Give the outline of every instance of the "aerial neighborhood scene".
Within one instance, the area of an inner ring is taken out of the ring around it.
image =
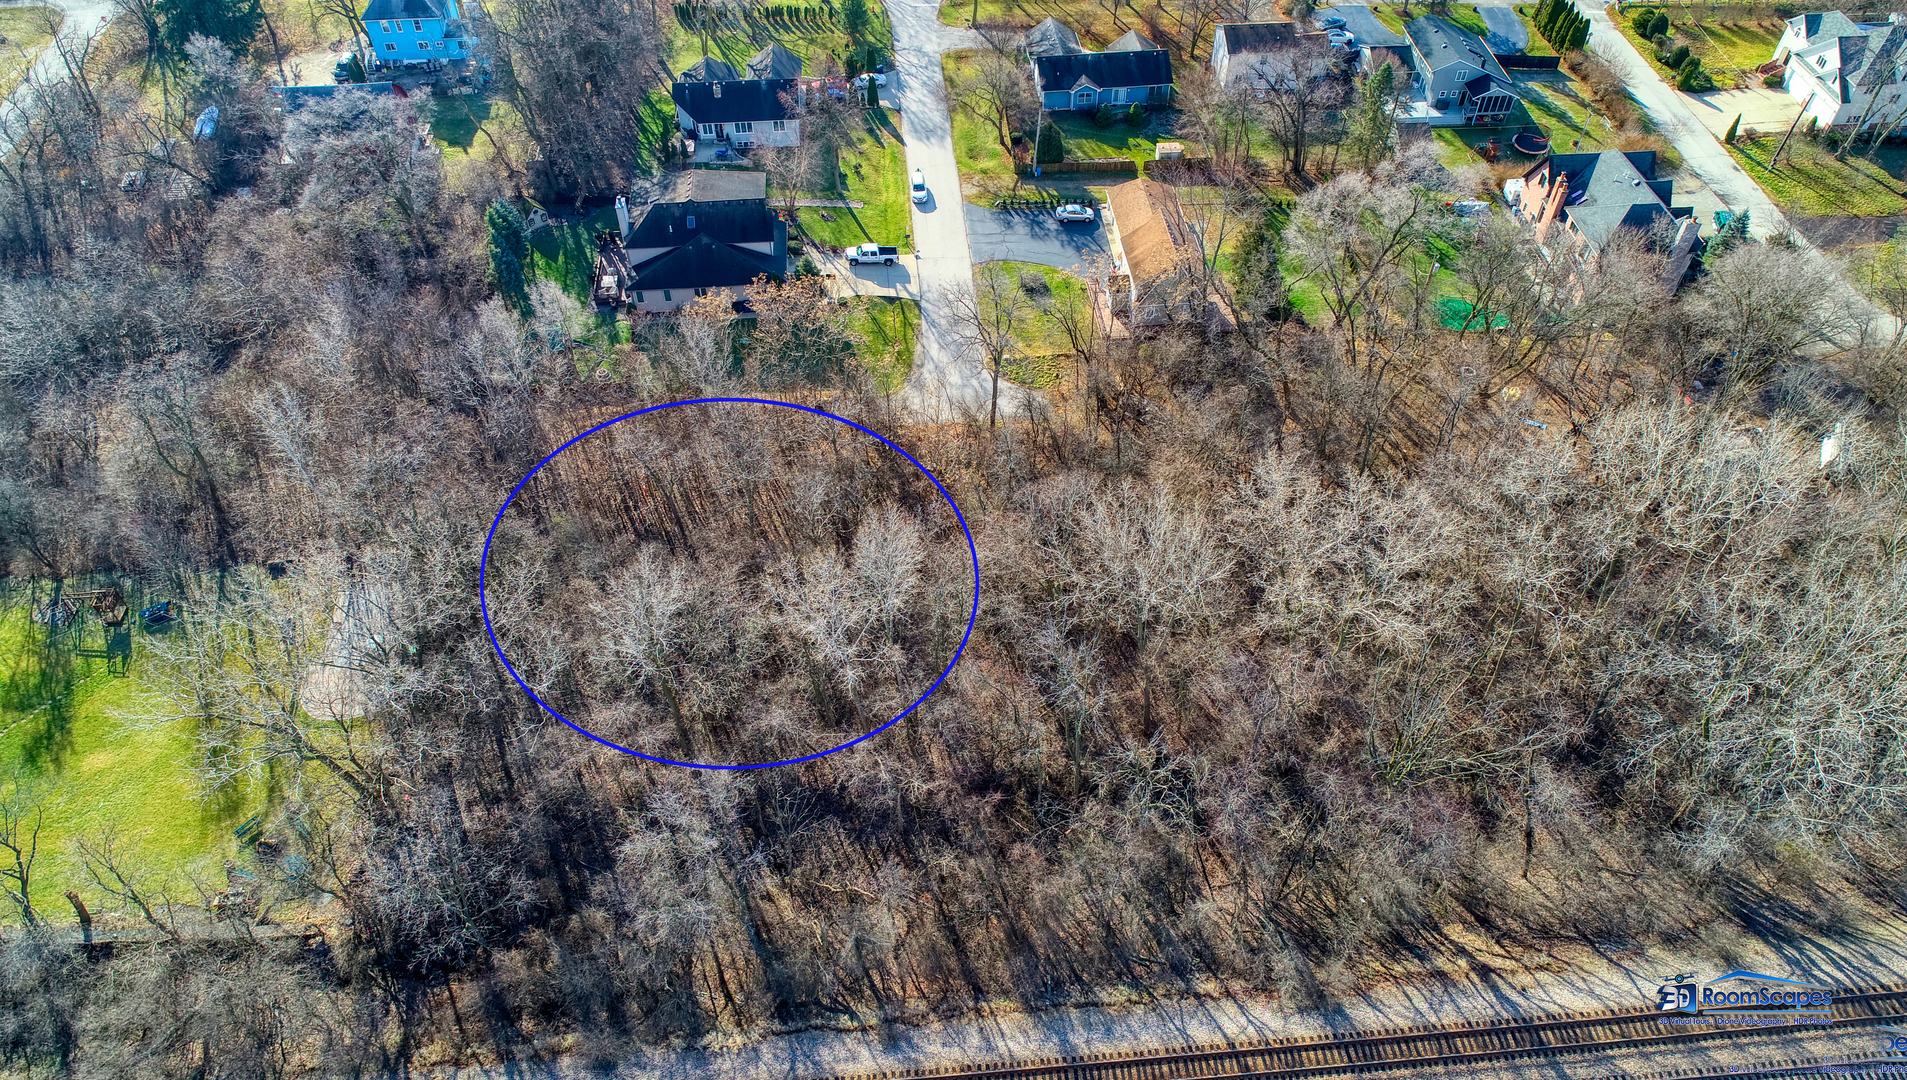
[[[28,1080],[738,1080],[1899,1077],[1907,1046],[1907,0],[1836,9],[1759,0],[15,0],[0,16],[0,1077]]]

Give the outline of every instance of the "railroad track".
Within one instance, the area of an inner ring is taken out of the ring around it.
[[[915,1071],[893,1071],[832,1080],[1203,1080],[1208,1077],[1244,1080],[1283,1080],[1322,1075],[1489,1065],[1519,1059],[1541,1059],[1581,1053],[1676,1045],[1784,1030],[1764,1027],[1669,1026],[1656,1011],[1615,1010],[1346,1033],[1328,1037],[1294,1037],[1247,1045],[1206,1045],[1165,1053],[1131,1056],[1097,1055]],[[1837,996],[1833,1006],[1834,1025],[1907,1023],[1907,987],[1875,987]],[[1695,1070],[1649,1074],[1656,1077],[1780,1076],[1834,1063],[1824,1058],[1800,1062],[1768,1062],[1729,1072]],[[1907,1072],[1875,1067],[1874,1075],[1903,1080]]]

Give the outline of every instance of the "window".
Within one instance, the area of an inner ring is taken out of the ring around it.
[[[393,52],[397,50],[397,45],[393,42],[385,42],[385,50]]]
[[[434,47],[439,50],[443,50],[445,47],[445,41],[440,40],[435,43]]]
[[[635,303],[640,304],[644,302],[644,295],[642,291],[636,291],[634,294],[634,299]]]
[[[1825,69],[1826,56],[1824,55],[1816,59],[1817,69]]]
[[[697,287],[694,291],[696,297],[705,297],[708,293],[708,289],[704,287]]]
[[[709,123],[704,123],[699,126],[699,130],[702,135],[713,136],[714,132],[714,125]]]
[[[786,129],[786,122],[782,120],[776,120],[772,122],[772,130],[775,132],[784,132]]]
[[[672,291],[668,289],[663,289],[663,302],[672,302]]]
[[[731,125],[732,132],[739,134],[745,134],[752,133],[753,126],[752,122],[738,122]]]
[[[686,228],[693,229],[696,227],[696,220],[695,216],[691,214],[686,216]]]
[[[1448,98],[1448,91],[1440,91],[1438,95],[1440,100],[1444,100]]]
[[[421,40],[416,43],[419,50],[426,52],[430,50],[430,42]]]
[[[383,34],[390,34],[392,31],[392,23],[388,20],[382,20],[380,23],[380,29]]]
[[[422,32],[423,28],[421,18],[412,20],[414,32]]]

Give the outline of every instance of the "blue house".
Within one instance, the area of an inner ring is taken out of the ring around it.
[[[440,64],[467,58],[475,43],[460,16],[457,0],[371,0],[363,14],[364,26],[371,44],[373,60],[385,67]]]
[[[1035,85],[1045,110],[1093,111],[1103,105],[1122,108],[1132,105],[1164,104],[1169,101],[1173,79],[1169,54],[1135,31],[1129,32],[1100,53],[1085,51],[1072,31],[1050,19],[1031,30],[1027,38]]]

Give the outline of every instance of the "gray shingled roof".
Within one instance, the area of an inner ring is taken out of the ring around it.
[[[1155,42],[1141,34],[1136,30],[1130,30],[1105,48],[1103,52],[1117,52],[1150,51],[1157,50],[1161,47]]]
[[[1050,16],[1028,31],[1025,38],[1025,48],[1032,57],[1071,55],[1086,52],[1075,32]]]
[[[751,199],[760,200],[765,198],[766,173],[754,170],[722,169],[691,169],[672,175],[658,197],[656,202],[678,202],[687,201],[712,202]]]
[[[1826,12],[1806,14],[1796,18],[1802,25],[1803,37],[1811,42],[1818,37],[1837,37],[1859,35],[1860,29],[1841,11]]]
[[[791,118],[794,114],[792,100],[797,90],[796,80],[739,80],[707,83],[678,81],[672,87],[672,100],[697,123],[729,123],[743,121],[755,122]]]
[[[761,198],[717,202],[689,201],[661,202],[632,208],[630,230],[624,240],[624,247],[634,249],[681,246],[701,234],[726,244],[760,243],[773,239],[779,221]]]
[[[707,288],[746,285],[762,274],[780,277],[786,273],[786,227],[777,221],[774,255],[764,254],[722,242],[707,233],[700,233],[684,244],[635,266],[633,270],[631,288],[645,290]]]
[[[735,68],[724,60],[708,56],[704,56],[682,72],[679,78],[684,82],[721,82],[737,80],[741,77]]]
[[[1075,88],[1082,82],[1101,89],[1147,86],[1169,85],[1173,82],[1169,56],[1163,49],[1134,52],[1102,53],[1036,57],[1034,63],[1039,89],[1044,92]]]
[[[445,19],[445,10],[434,0],[370,0],[362,17],[364,21],[375,21],[399,19]]]
[[[1295,23],[1289,21],[1221,24],[1220,28],[1225,44],[1227,53],[1233,55],[1268,52],[1274,49],[1288,47],[1295,43],[1297,28]]]
[[[1406,31],[1431,73],[1459,62],[1474,67],[1507,84],[1508,77],[1485,43],[1476,35],[1442,19],[1424,16],[1406,23]]]
[[[1568,177],[1569,193],[1565,198],[1564,215],[1578,233],[1597,247],[1606,245],[1620,227],[1647,232],[1660,217],[1688,217],[1690,209],[1671,207],[1672,182],[1655,180],[1655,155],[1654,151],[1628,152],[1610,150],[1597,153],[1554,155],[1540,167],[1560,171]]]
[[[800,57],[779,44],[771,44],[757,53],[747,61],[749,77],[759,79],[797,79],[802,73],[803,62]]]

